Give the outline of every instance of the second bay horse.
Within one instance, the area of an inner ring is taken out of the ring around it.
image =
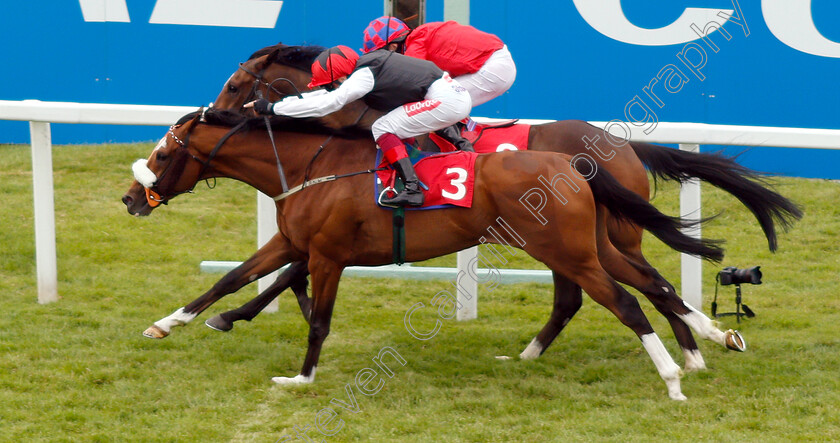
[[[766,235],[771,251],[777,248],[775,222],[786,228],[793,220],[801,217],[801,212],[796,205],[767,187],[760,175],[721,155],[688,153],[652,144],[617,140],[602,130],[582,121],[568,120],[530,126],[529,149],[562,153],[570,155],[589,154],[601,168],[607,170],[623,185],[647,200],[650,192],[645,166],[658,178],[681,180],[698,177],[733,194],[754,213]],[[257,51],[230,77],[215,100],[214,108],[243,112],[242,105],[258,96],[264,96],[276,100],[288,95],[297,95],[311,79],[309,68],[313,60],[324,48],[316,46],[290,46],[278,44]],[[631,223],[623,222],[607,214],[607,225],[610,241],[626,256],[645,271],[642,281],[608,268],[613,277],[637,289],[652,301],[657,310],[666,316],[685,355],[687,370],[702,369],[704,364],[688,327],[665,308],[662,300],[675,293],[675,288],[649,264],[641,250],[642,231]],[[294,290],[305,317],[308,316],[310,302],[306,295],[306,264],[293,264],[270,289],[240,308],[215,316],[207,321],[208,326],[221,331],[231,330],[235,321],[252,319],[277,295],[289,286]],[[334,128],[359,122],[366,127],[381,114],[366,109],[362,102],[356,102],[324,119]],[[523,358],[536,357],[546,348],[544,343],[538,353],[522,353]]]

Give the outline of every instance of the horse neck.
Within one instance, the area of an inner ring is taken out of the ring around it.
[[[311,179],[329,175],[361,171],[371,168],[376,150],[371,140],[349,140],[322,134],[306,134],[287,132],[273,132],[277,150],[276,157],[267,131],[254,129],[231,137],[219,150],[216,156],[212,161],[210,174],[217,177],[231,178],[248,184],[267,195],[276,196],[283,192],[278,170],[277,159],[279,157],[288,186],[292,188],[303,183],[305,177]],[[205,126],[194,131],[190,143],[195,145],[206,157],[230,128]],[[316,155],[323,144],[324,148],[316,159]]]

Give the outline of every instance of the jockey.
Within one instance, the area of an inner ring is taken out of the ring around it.
[[[362,50],[364,54],[382,47],[410,56],[430,61],[448,73],[469,91],[474,106],[481,105],[501,95],[511,87],[516,77],[516,67],[506,45],[495,35],[483,32],[471,26],[461,25],[454,21],[425,23],[412,30],[403,22],[395,17],[383,16],[372,21],[364,31],[364,42]],[[437,133],[451,142],[453,137],[457,137],[456,147],[469,142],[460,137],[460,132],[454,128],[449,128],[446,134]]]
[[[369,107],[386,113],[371,125],[373,136],[385,159],[393,166],[405,184],[405,189],[392,198],[380,200],[383,204],[397,206],[421,206],[424,201],[418,178],[408,157],[403,140],[448,127],[467,117],[471,109],[471,99],[465,88],[432,63],[385,50],[371,51],[361,57],[348,46],[336,46],[321,53],[312,65],[312,80],[307,87],[323,86],[329,92],[304,94],[303,99],[291,97],[275,103],[262,99],[246,104],[261,114],[274,114],[295,117],[321,117],[338,110],[348,103],[362,98]]]

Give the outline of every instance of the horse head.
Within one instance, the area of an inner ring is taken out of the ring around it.
[[[275,102],[289,95],[299,95],[301,91],[305,91],[311,78],[310,67],[315,58],[324,48],[317,46],[289,46],[278,43],[255,52],[246,62],[240,63],[239,67],[228,80],[214,102],[213,108],[233,111],[254,117],[253,110],[242,109],[244,104],[261,97]]]
[[[165,204],[172,198],[180,194],[191,191],[205,170],[206,163],[197,157],[188,147],[189,135],[201,117],[201,111],[186,115],[178,124],[171,127],[155,147],[148,159],[139,159],[131,166],[135,179],[122,200],[130,214],[138,216],[148,216],[159,204]]]
[[[248,116],[257,116],[252,109],[244,109],[243,105],[261,96],[271,101],[276,101],[291,95],[299,96],[301,91],[307,91],[307,86],[311,79],[311,65],[315,59],[325,48],[318,46],[289,46],[279,44],[258,50],[232,74],[213,104],[213,108],[232,111]],[[341,110],[331,114],[323,120],[329,127],[338,128],[359,124],[368,128],[383,113],[376,111],[369,111],[363,101],[357,101],[347,105]]]

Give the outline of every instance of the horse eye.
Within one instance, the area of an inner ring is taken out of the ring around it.
[[[156,160],[159,161],[164,161],[168,158],[167,154],[166,154],[162,152],[158,152],[156,155]]]
[[[233,94],[237,93],[239,89],[236,85],[230,84],[228,86],[228,92]]]

